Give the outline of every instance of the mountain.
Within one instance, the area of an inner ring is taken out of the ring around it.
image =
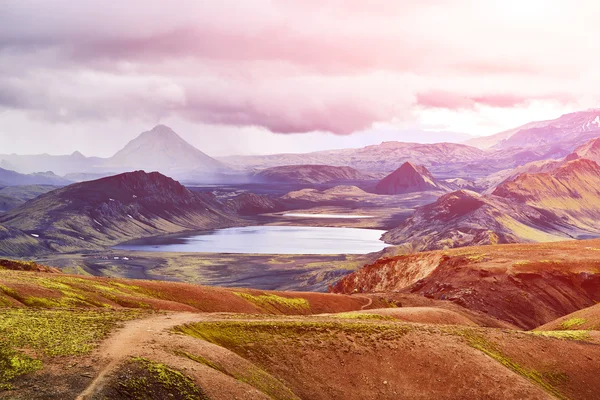
[[[29,174],[39,171],[52,171],[56,174],[62,176],[69,173],[90,171],[98,167],[102,163],[104,159],[96,157],[86,157],[77,151],[69,155],[52,155],[46,154],[32,155],[0,154],[0,165],[3,168],[11,169],[20,173]]]
[[[376,186],[375,191],[379,194],[401,194],[413,192],[434,191],[440,190],[445,191],[449,189],[446,184],[438,180],[423,166],[413,164],[409,162],[404,162],[399,168],[379,182]]]
[[[258,172],[254,175],[254,180],[261,182],[298,184],[321,184],[335,182],[369,180],[370,176],[364,174],[351,167],[343,166],[315,165],[287,165],[285,166],[272,167]]]
[[[467,145],[450,143],[425,144],[397,142],[386,142],[379,144],[357,149],[329,150],[302,154],[280,154],[260,156],[230,156],[219,159],[239,169],[264,169],[277,166],[290,165],[319,165],[348,166],[360,171],[377,174],[382,177],[396,169],[398,165],[408,161],[424,165],[434,172],[438,171],[451,177],[456,177],[453,171],[462,171],[462,166],[472,162],[477,162],[483,160],[486,154],[484,151]]]
[[[30,174],[23,174],[13,171],[0,168],[0,186],[38,185],[51,185],[60,186],[70,184],[72,181],[59,177],[50,171],[46,172],[38,172]]]
[[[0,215],[0,224],[39,237],[48,251],[64,251],[76,249],[99,249],[136,238],[197,229],[209,229],[242,224],[232,212],[228,210],[211,194],[193,193],[176,181],[157,172],[149,173],[137,171],[91,181],[74,184],[42,195],[5,214]]]
[[[555,241],[562,239],[600,236],[600,228],[596,222],[600,217],[600,166],[593,161],[582,159],[567,162],[550,172],[531,174],[522,174],[499,185],[489,196],[463,190],[451,193],[441,197],[435,202],[420,208],[400,226],[386,233],[383,238],[390,243],[407,245],[417,249],[436,249],[484,244]]]
[[[382,239],[390,244],[403,245],[408,251],[419,251],[490,244],[564,240],[570,238],[566,234],[546,228],[549,232],[534,226],[537,221],[543,221],[551,217],[533,208],[517,204],[495,196],[485,196],[466,190],[461,190],[444,195],[432,203],[417,209],[414,214],[396,228],[392,229],[383,235]]]
[[[45,154],[33,155],[0,154],[0,166],[4,168],[9,167],[21,173],[32,173],[38,171],[50,170],[62,176],[67,175],[72,177],[76,180],[85,180],[111,174],[141,169],[151,171],[157,171],[184,178],[190,172],[195,178],[209,176],[219,172],[227,172],[228,168],[220,162],[210,157],[188,143],[171,129],[163,125],[158,125],[149,131],[144,132],[130,142],[122,149],[109,158],[87,157],[77,151],[69,155],[61,155],[57,156]]]
[[[590,234],[597,234],[598,230],[597,220],[600,215],[600,166],[593,161],[585,159],[578,159],[567,163],[552,171],[546,173],[532,174],[523,174],[512,180],[504,182],[495,189],[493,195],[518,202],[552,215],[560,220],[559,228],[572,230],[574,228]]]
[[[491,136],[469,140],[465,143],[473,146],[498,150],[516,147],[522,148],[541,149],[561,148],[565,151],[570,152],[576,147],[593,138],[600,136],[600,109],[589,109],[591,110],[569,113],[552,120],[534,122]]]
[[[105,169],[120,171],[139,169],[174,174],[183,173],[198,169],[208,174],[227,169],[222,163],[210,157],[187,142],[170,128],[163,125],[158,125],[151,130],[144,132],[130,142],[102,164]]]

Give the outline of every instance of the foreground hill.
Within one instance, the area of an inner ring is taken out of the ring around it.
[[[158,173],[146,173],[142,171],[137,171],[91,181],[74,184],[42,195],[5,214],[0,216],[0,223],[8,228],[18,230],[36,238],[46,251],[71,251],[77,249],[98,249],[135,238],[196,229],[208,229],[233,225],[240,223],[232,212],[228,210],[210,194],[193,193],[174,180]],[[10,243],[2,243],[2,253],[20,255],[14,252],[6,252]]]
[[[463,190],[440,197],[435,203],[419,208],[411,218],[385,235],[384,239],[391,243],[400,244],[410,242],[418,249],[434,249],[482,244],[555,241],[561,238],[583,238],[600,235],[600,230],[596,223],[600,214],[600,168],[595,162],[584,159],[578,159],[563,164],[549,172],[533,174],[523,174],[498,186],[491,195],[483,195]]]
[[[280,183],[301,184],[321,184],[334,182],[355,181],[370,179],[368,175],[363,174],[354,168],[343,166],[317,165],[287,165],[268,168],[255,174],[254,179],[260,182]]]
[[[536,328],[539,331],[581,331],[578,333],[585,334],[591,330],[596,331],[600,330],[600,304],[595,305],[579,310],[552,321]]]
[[[600,300],[600,262],[597,257],[600,240],[589,240],[542,244],[486,246],[447,250],[384,258],[353,273],[344,278],[331,288],[332,292],[343,293],[394,292],[417,293],[429,298],[447,300],[472,310],[476,310],[526,329],[531,329],[573,312],[593,305]]]
[[[569,336],[553,331],[521,332],[482,313],[472,311],[448,301],[431,300],[412,294],[340,295],[211,288],[180,283],[89,278],[62,274],[34,263],[0,262],[0,334],[3,338],[0,354],[0,398],[47,399],[248,399],[462,399],[466,398],[591,399],[600,389],[598,380],[600,351],[596,332]]]
[[[397,170],[387,176],[376,185],[375,192],[379,194],[401,194],[414,192],[433,191],[445,191],[449,190],[449,186],[433,177],[433,175],[423,166],[406,162],[400,166]]]

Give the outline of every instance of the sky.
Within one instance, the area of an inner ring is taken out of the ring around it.
[[[389,140],[425,142],[460,141],[468,137],[493,134],[531,121],[555,118],[567,112],[599,107],[600,55],[598,48],[600,3],[593,0],[296,0],[130,0],[125,2],[54,0],[1,0],[0,9],[0,153],[32,154],[36,153],[65,154],[78,150],[87,155],[110,156],[139,134],[159,123],[168,125],[195,146],[211,155],[299,152],[334,148],[357,147]]]

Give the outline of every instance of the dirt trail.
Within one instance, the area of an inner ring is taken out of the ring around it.
[[[172,328],[179,325],[206,320],[206,314],[179,312],[181,313],[173,313],[127,322],[125,327],[116,332],[103,342],[97,351],[97,353],[102,355],[104,365],[96,377],[90,384],[76,399],[81,400],[90,399],[93,394],[104,384],[108,375],[114,370],[124,361],[133,356],[138,354],[140,349],[147,348],[159,339],[165,339],[169,334],[168,329]]]
[[[361,305],[361,310],[365,310],[366,309],[373,304],[373,300],[371,297],[359,295],[355,295],[355,297],[362,298],[367,300],[367,303],[362,306]]]

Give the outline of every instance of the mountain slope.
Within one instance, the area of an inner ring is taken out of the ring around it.
[[[437,180],[424,166],[416,165],[407,161],[391,174],[387,176],[376,185],[375,191],[379,194],[399,194],[415,192],[442,190],[448,190],[448,186],[442,182]]]
[[[208,173],[225,168],[223,164],[207,155],[188,143],[167,126],[158,125],[151,130],[144,132],[134,139],[104,163],[105,168],[122,171],[136,169],[142,169],[150,171],[157,171],[167,173],[189,171],[199,168]]]
[[[556,218],[526,205],[519,204],[494,196],[485,196],[465,190],[460,190],[443,196],[431,204],[418,208],[413,215],[397,227],[383,235],[383,240],[389,243],[406,246],[410,250],[428,250],[490,244],[528,242],[543,242],[564,240],[570,237],[566,234],[551,228],[550,222],[557,222]]]
[[[539,121],[535,122],[531,122],[524,125],[495,134],[486,136],[478,137],[473,138],[465,141],[464,144],[482,149],[489,149],[493,147],[500,142],[504,140],[508,139],[516,133],[522,130],[544,126],[550,122],[548,121]]]
[[[240,222],[231,211],[226,210],[212,195],[193,193],[174,180],[158,173],[146,173],[141,170],[96,180],[74,184],[42,195],[7,213],[0,216],[0,224],[34,235],[38,235],[48,250],[65,251],[76,249],[97,249],[135,238],[196,229],[208,229],[233,225]]]
[[[507,199],[511,199],[526,205],[550,212],[561,220],[560,225],[566,227],[575,227],[584,231],[598,232],[597,222],[600,215],[600,167],[593,161],[585,159],[578,159],[567,163],[552,171],[546,173],[532,174],[523,174],[511,181],[505,182],[496,188],[493,194]]]
[[[6,212],[40,195],[56,189],[56,186],[46,185],[27,185],[25,186],[11,186],[0,189],[0,212]]]
[[[463,190],[440,197],[435,203],[419,208],[412,217],[399,226],[384,235],[386,241],[396,244],[410,243],[418,249],[435,249],[482,244],[555,241],[561,238],[582,238],[600,235],[600,229],[596,222],[600,217],[600,168],[594,161],[579,159],[567,163],[547,173],[523,174],[498,186],[491,195],[481,195]]]
[[[574,150],[572,154],[568,155],[564,161],[571,161],[577,159],[582,158],[594,161],[597,163],[600,163],[600,138],[596,138],[580,146]]]
[[[600,301],[600,278],[597,251],[600,241],[600,240],[572,241],[547,244],[518,244],[498,246],[485,246],[420,253],[380,259],[345,277],[332,287],[331,291],[339,293],[367,292],[395,292],[419,294],[428,298],[449,301],[469,309],[481,312],[525,329],[531,329],[573,312],[593,305]]]
[[[304,184],[319,184],[344,181],[355,181],[369,179],[369,176],[365,175],[353,168],[345,166],[313,165],[288,165],[269,168],[255,173],[255,180],[269,182]]]
[[[600,136],[600,109],[590,109],[590,110],[571,113],[563,115],[555,119],[530,123],[517,128],[487,137],[473,139],[466,142],[467,144],[483,148],[489,148],[498,150],[515,147],[537,149],[549,149],[553,147],[558,147],[570,152],[576,147],[593,138]]]

